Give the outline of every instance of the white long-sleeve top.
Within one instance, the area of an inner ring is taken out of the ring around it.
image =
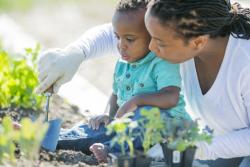
[[[70,47],[77,48],[81,50],[84,61],[85,60],[106,55],[119,55],[119,53],[117,47],[117,39],[115,36],[111,23],[107,23],[109,24],[100,25],[90,29],[83,34],[79,39],[72,43],[67,47]]]
[[[220,70],[214,83],[208,92],[204,95],[201,92],[193,59],[181,64],[184,91],[187,101],[190,106],[192,114],[193,115],[200,118],[203,122],[214,130],[215,136],[211,145],[203,144],[200,145],[203,155],[202,159],[209,159],[226,158],[250,156],[250,41],[234,38],[230,36],[223,62],[220,68]],[[82,35],[82,37],[71,45],[80,48],[85,59],[96,57],[107,54],[117,54],[117,40],[114,35],[111,23],[93,28]]]
[[[203,146],[204,147],[205,158],[212,159],[223,158],[242,157],[250,155],[250,41],[235,38],[230,36],[227,46],[224,58],[216,78],[212,86],[207,93],[203,95],[199,83],[195,66],[194,60],[192,59],[182,64],[181,67],[184,94],[191,109],[191,115],[193,115],[197,118],[201,118],[204,123],[214,130],[214,134],[215,136],[211,145],[209,146]]]

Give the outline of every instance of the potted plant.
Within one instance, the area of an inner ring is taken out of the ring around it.
[[[139,112],[143,117],[137,121],[133,121],[130,117],[134,114],[130,114],[125,117],[118,119],[114,121],[108,125],[108,134],[115,132],[116,136],[112,139],[111,146],[118,143],[121,147],[121,154],[109,154],[112,160],[111,161],[114,165],[112,166],[125,166],[129,164],[128,166],[133,166],[137,167],[138,166],[149,167],[151,162],[152,158],[146,156],[146,152],[150,149],[151,146],[162,141],[162,131],[165,125],[164,121],[160,115],[160,111],[155,109],[149,110],[143,109]],[[141,141],[142,141],[143,151],[134,150],[133,141],[136,137],[140,137]],[[129,147],[129,154],[125,154],[125,142]]]
[[[163,138],[162,133],[163,129],[164,131],[165,125],[163,117],[161,117],[160,110],[156,108],[149,109],[151,110],[143,109],[140,112],[140,113],[142,117],[138,121],[141,126],[143,129],[140,130],[140,134],[143,148],[143,153],[137,154],[135,163],[137,167],[138,166],[141,166],[146,167],[150,166],[152,159],[152,158],[147,156],[147,153],[150,148],[154,145],[162,142]]]
[[[108,134],[115,132],[116,136],[112,140],[111,146],[118,143],[121,147],[122,153],[115,155],[110,153],[111,161],[114,164],[111,166],[129,166],[134,167],[141,166],[146,167],[151,165],[152,158],[146,156],[146,152],[155,144],[160,143],[164,154],[165,161],[168,167],[191,167],[196,149],[195,144],[200,141],[205,141],[210,142],[212,138],[210,134],[203,132],[201,134],[198,124],[197,120],[195,121],[186,120],[171,118],[167,118],[161,117],[160,110],[157,108],[153,108],[148,110],[143,108],[140,112],[142,116],[140,120],[134,121],[129,118],[131,114],[126,117],[121,118],[114,121],[108,126]],[[143,152],[134,150],[133,141],[136,137],[140,137],[144,151]],[[129,154],[125,154],[125,142],[129,147]],[[137,128],[141,128],[139,132]],[[136,129],[138,133],[134,133]]]
[[[112,121],[107,127],[107,134],[111,134],[115,132],[116,134],[112,139],[111,143],[111,147],[112,147],[116,144],[118,144],[119,145],[121,149],[121,153],[117,154],[110,153],[109,156],[109,165],[111,166],[124,167],[133,167],[135,163],[134,158],[134,148],[133,141],[134,137],[132,134],[133,129],[136,127],[137,127],[137,122],[130,119],[129,116],[128,116]],[[125,149],[126,145],[127,144],[129,148],[129,153],[126,153]]]
[[[196,149],[196,148],[195,144],[200,141],[205,141],[209,143],[211,142],[212,136],[212,135],[205,131],[201,132],[198,125],[198,121],[182,120],[180,119],[169,118],[165,119],[165,127],[163,133],[164,140],[161,144],[163,151],[166,163],[168,167],[191,167],[192,165]]]

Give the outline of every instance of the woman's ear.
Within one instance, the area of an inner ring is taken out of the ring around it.
[[[209,37],[208,35],[203,35],[196,37],[191,40],[192,47],[197,50],[202,50],[206,45],[208,41]]]

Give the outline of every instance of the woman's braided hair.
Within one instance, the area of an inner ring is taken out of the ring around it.
[[[136,11],[142,8],[142,9],[146,9],[148,4],[150,0],[119,0],[119,1],[116,7],[116,11],[124,12],[129,11]]]
[[[211,38],[219,37],[223,37],[232,34],[235,38],[250,39],[250,12],[249,8],[243,8],[237,3],[231,5],[228,0],[152,0],[149,5],[149,9],[150,15],[158,18],[161,24],[165,25],[168,24],[168,25],[173,24],[177,29],[178,34],[183,36],[187,39],[201,35],[209,34]]]

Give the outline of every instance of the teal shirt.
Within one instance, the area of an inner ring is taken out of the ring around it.
[[[117,103],[119,107],[129,100],[133,96],[141,94],[150,93],[154,93],[160,90],[165,87],[174,86],[181,88],[181,78],[178,64],[172,64],[158,57],[152,52],[148,53],[144,58],[132,63],[129,63],[120,59],[118,61],[115,68],[114,76],[113,91],[117,96]],[[178,118],[189,118],[189,117],[185,110],[185,104],[184,99],[182,95],[180,95],[178,105],[175,107],[170,109],[169,111],[172,116]]]

